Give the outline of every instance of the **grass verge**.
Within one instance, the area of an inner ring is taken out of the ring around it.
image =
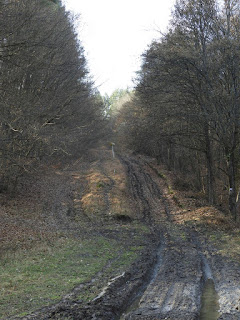
[[[129,243],[128,247],[117,239],[109,239],[102,236],[93,236],[84,240],[65,238],[60,239],[50,246],[42,246],[27,251],[23,250],[14,254],[10,254],[1,260],[0,267],[1,298],[0,307],[0,319],[7,319],[14,316],[22,316],[44,306],[54,304],[75,287],[83,283],[89,282],[98,272],[103,271],[105,274],[103,281],[107,281],[111,275],[115,274],[122,271],[134,261],[142,248],[138,243]],[[104,284],[101,281],[96,283],[92,289],[83,290],[77,297],[85,302],[90,300],[98,294]],[[135,234],[134,238],[142,238],[145,234],[143,227],[134,224],[130,227],[130,235],[134,229]],[[127,233],[124,237],[126,241]]]

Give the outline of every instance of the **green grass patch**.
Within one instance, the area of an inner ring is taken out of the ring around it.
[[[16,316],[23,316],[42,307],[56,303],[66,294],[70,292],[75,287],[81,284],[89,281],[100,271],[104,270],[104,276],[95,282],[91,288],[88,286],[79,293],[79,297],[84,303],[96,297],[109,279],[121,273],[131,265],[146,245],[145,240],[150,231],[148,227],[136,221],[132,221],[134,222],[121,225],[112,225],[114,237],[114,239],[109,239],[102,236],[96,236],[92,235],[89,239],[80,240],[72,237],[72,239],[63,237],[50,244],[42,244],[30,250],[23,250],[7,254],[0,260],[0,319],[6,319]],[[106,229],[111,230],[110,224]]]
[[[97,184],[97,188],[103,188],[105,186],[104,182],[98,182]]]
[[[115,259],[118,255],[118,250],[122,250],[121,245],[116,241],[112,240],[108,240],[102,237],[97,237],[89,240],[79,241],[81,240],[65,239],[59,240],[55,245],[48,247],[36,248],[27,252],[23,251],[17,254],[11,255],[3,259],[0,263],[0,292],[1,296],[0,307],[0,318],[7,318],[11,316],[23,315],[44,306],[57,302],[62,296],[70,291],[77,285],[88,281],[99,271],[105,266],[110,259]]]

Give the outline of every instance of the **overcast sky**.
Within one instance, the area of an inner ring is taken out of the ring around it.
[[[135,71],[139,70],[141,62],[141,55],[151,41],[159,37],[157,30],[165,31],[167,27],[173,5],[176,0],[64,0],[63,2],[68,10],[72,11],[76,14],[80,14],[80,22],[78,27],[79,37],[85,49],[85,54],[87,58],[91,74],[92,74],[101,94],[107,93],[110,95],[115,88],[125,88],[133,86],[132,80],[135,76]]]

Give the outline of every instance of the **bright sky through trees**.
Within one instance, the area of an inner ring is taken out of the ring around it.
[[[141,62],[140,56],[151,42],[151,40],[159,37],[159,31],[165,31],[170,17],[171,9],[176,0],[100,0],[65,0],[63,2],[68,10],[72,11],[76,14],[81,14],[79,28],[80,37],[84,46],[89,64],[90,70],[99,89],[102,94],[106,93],[111,94],[114,89],[130,87],[133,85],[132,80],[135,76],[135,71],[139,70]]]

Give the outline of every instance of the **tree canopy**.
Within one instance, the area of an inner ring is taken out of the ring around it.
[[[60,5],[46,6],[46,2],[50,3],[53,1],[21,0],[1,3],[0,36],[0,110],[1,120],[0,124],[1,158],[0,170],[3,180],[15,177],[25,171],[30,172],[42,160],[53,156],[77,154],[81,154],[92,143],[97,140],[103,118],[103,103],[97,99],[98,92],[95,90],[89,74],[83,47],[75,32],[71,15]],[[60,0],[53,3],[60,4]]]
[[[152,43],[142,56],[142,67],[138,73],[135,96],[123,112],[127,121],[125,133],[128,137],[128,144],[137,151],[153,155],[173,169],[195,176],[194,187],[200,190],[206,190],[210,203],[217,204],[219,200],[217,189],[226,187],[229,199],[229,209],[235,218],[238,219],[238,198],[240,183],[240,134],[239,130],[240,120],[240,68],[239,43],[240,27],[240,12],[238,2],[231,0],[226,0],[221,8],[216,0],[182,0],[176,2],[169,30],[161,39]]]

